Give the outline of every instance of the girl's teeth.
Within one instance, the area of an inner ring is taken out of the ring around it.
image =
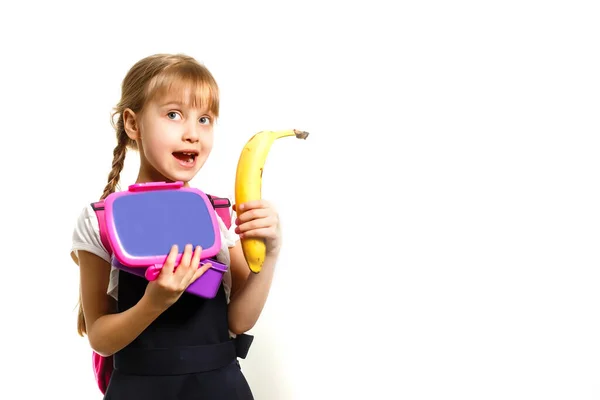
[[[188,156],[187,163],[193,163],[195,156],[194,154],[188,153],[183,153],[183,155]]]

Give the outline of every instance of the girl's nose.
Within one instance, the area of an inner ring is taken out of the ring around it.
[[[186,126],[185,131],[183,136],[183,140],[187,142],[194,143],[199,141],[199,134],[198,130],[199,130],[196,124],[191,124]]]

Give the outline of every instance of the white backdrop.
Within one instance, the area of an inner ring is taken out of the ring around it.
[[[207,65],[222,88],[222,116],[216,129],[216,148],[194,184],[207,192],[232,196],[236,161],[244,142],[258,130],[298,128],[312,133],[306,141],[283,139],[274,144],[264,171],[264,197],[277,204],[283,222],[285,244],[268,304],[253,331],[255,342],[242,366],[257,399],[296,400],[374,396],[379,399],[598,399],[600,395],[600,268],[599,148],[600,72],[598,11],[593,1],[409,2],[383,6],[385,2],[212,2],[81,3],[54,2],[7,3],[0,14],[1,47],[2,173],[4,182],[0,226],[3,239],[2,343],[0,398],[100,399],[93,379],[88,341],[75,335],[78,270],[69,257],[71,233],[80,209],[101,195],[111,163],[114,138],[108,115],[118,100],[122,78],[136,60],[157,52],[185,52]],[[137,170],[137,153],[127,155],[122,187],[134,182]]]

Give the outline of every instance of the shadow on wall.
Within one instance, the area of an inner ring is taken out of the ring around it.
[[[239,360],[243,372],[250,385],[255,399],[271,399],[284,400],[294,399],[293,390],[289,376],[291,369],[286,369],[287,364],[283,349],[273,333],[273,330],[268,328],[269,324],[263,322],[262,326],[267,326],[264,328],[257,327],[248,333],[255,336],[247,358]]]

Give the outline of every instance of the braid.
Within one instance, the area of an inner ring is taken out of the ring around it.
[[[130,140],[125,131],[122,117],[120,117],[115,128],[117,133],[117,145],[113,152],[113,157],[112,168],[108,176],[108,182],[100,199],[104,199],[116,190],[120,179],[120,174],[123,168],[128,145],[131,145]],[[82,336],[87,333],[84,313],[80,293],[79,298],[79,305],[77,323],[77,331],[80,336]]]
[[[117,144],[113,152],[113,157],[112,168],[108,176],[108,182],[104,189],[101,199],[104,199],[116,190],[120,179],[120,174],[123,169],[129,139],[125,131],[124,126],[123,118],[120,116],[116,126],[117,136]]]

